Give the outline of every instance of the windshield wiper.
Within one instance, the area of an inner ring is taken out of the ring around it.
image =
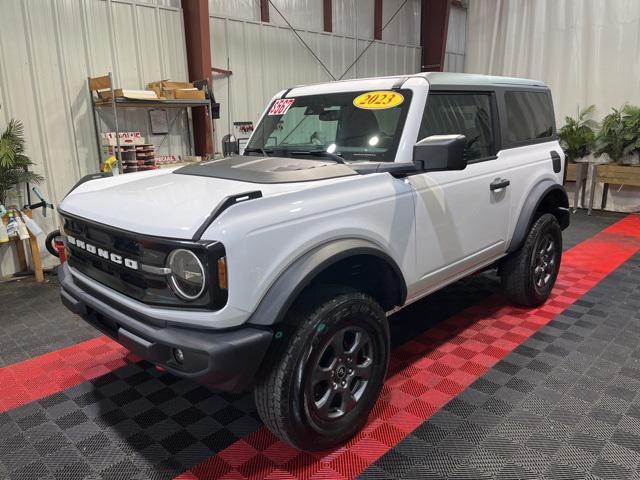
[[[265,156],[269,156],[273,153],[273,149],[267,149],[251,147],[248,147],[244,149],[244,153],[260,153],[264,155]]]
[[[274,154],[281,155],[289,157],[297,155],[305,155],[325,157],[341,164],[346,164],[345,160],[339,155],[322,150],[291,150],[283,148],[269,149],[251,147],[249,148],[245,148],[244,153],[261,153],[265,156],[270,156]]]
[[[332,160],[338,163],[342,164],[346,163],[343,157],[333,153],[328,152],[324,150],[311,150],[307,151],[291,151],[290,154],[295,155],[304,155],[321,156]]]

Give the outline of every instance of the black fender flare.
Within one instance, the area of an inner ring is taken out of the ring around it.
[[[545,197],[550,193],[554,191],[558,191],[561,199],[561,204],[554,206],[554,214],[559,220],[560,225],[563,230],[569,226],[569,210],[568,197],[566,191],[563,186],[549,179],[545,179],[533,187],[527,196],[516,224],[507,252],[508,253],[518,250],[524,241],[529,230],[533,222],[535,214]]]
[[[347,258],[358,255],[369,255],[377,257],[386,262],[400,281],[400,294],[398,300],[398,305],[404,304],[407,294],[406,282],[401,270],[395,261],[375,243],[363,239],[351,238],[345,238],[332,241],[317,247],[299,257],[284,270],[270,287],[260,301],[256,309],[247,322],[249,324],[267,326],[279,323],[283,318],[296,299],[302,292],[319,274],[332,265]]]

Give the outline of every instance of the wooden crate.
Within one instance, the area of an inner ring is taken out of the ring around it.
[[[595,180],[596,182],[600,182],[604,183],[601,205],[601,209],[605,210],[607,201],[609,188],[609,184],[636,186],[640,186],[640,166],[631,166],[611,164],[596,165]],[[595,182],[593,184],[595,187]]]
[[[37,282],[44,282],[44,276],[37,239],[33,234],[29,232],[29,239],[27,241],[31,251],[31,258],[33,265],[34,275]],[[23,240],[16,238],[12,238],[9,242],[16,245],[19,267],[21,272],[27,271],[28,265]],[[32,219],[32,214],[31,210],[27,210],[22,213]],[[5,225],[8,223],[8,217],[5,216],[0,219]]]
[[[569,182],[575,182],[577,179],[578,166],[574,163],[569,163],[568,165],[567,163],[567,168],[566,181]]]
[[[634,186],[640,186],[640,166],[630,166],[610,164],[597,165],[597,181],[607,184],[629,185]]]

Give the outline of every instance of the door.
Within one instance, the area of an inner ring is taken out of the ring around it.
[[[433,172],[411,176],[409,180],[415,192],[417,258],[419,281],[414,293],[419,296],[499,257],[505,252],[510,210],[510,191],[507,167],[497,155],[497,119],[495,94],[491,92],[463,93],[456,92],[429,92],[419,134],[419,139],[438,134],[464,134],[468,140],[465,155],[469,165],[461,171]]]

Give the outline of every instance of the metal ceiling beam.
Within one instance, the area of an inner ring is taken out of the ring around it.
[[[451,0],[422,0],[421,9],[421,29],[420,36],[422,49],[421,64],[421,71],[442,71],[444,67],[446,44],[448,29]]]
[[[211,55],[208,0],[181,0],[183,13],[189,81],[207,79],[211,88]],[[213,123],[205,107],[193,108],[192,116],[193,126],[194,149],[197,155],[205,156],[214,153],[212,138]]]

